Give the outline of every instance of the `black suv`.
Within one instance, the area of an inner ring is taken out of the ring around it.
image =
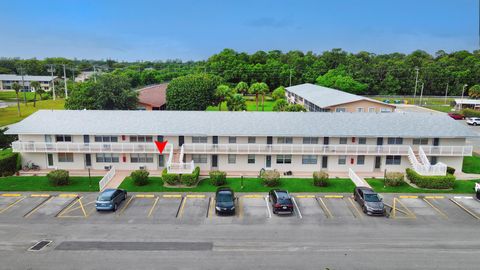
[[[380,196],[374,191],[370,188],[364,187],[356,187],[354,190],[354,198],[357,203],[362,207],[363,212],[369,215],[385,215],[385,207]]]
[[[225,187],[221,187],[223,188],[218,188],[215,195],[215,211],[217,215],[222,214],[235,214],[235,203],[236,197],[235,199],[234,193],[232,189]]]
[[[289,191],[274,189],[269,192],[269,199],[271,203],[273,212],[275,214],[292,214],[293,212],[293,204],[292,199],[288,192]]]

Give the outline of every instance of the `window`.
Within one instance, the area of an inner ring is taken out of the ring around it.
[[[256,143],[256,137],[248,137],[248,143]]]
[[[357,165],[364,165],[365,163],[365,157],[364,155],[360,155],[358,156],[357,157]]]
[[[388,140],[388,144],[403,144],[403,138],[397,137],[389,137]]]
[[[159,158],[158,163],[159,167],[164,167],[164,156],[163,155],[159,155]]]
[[[302,164],[317,164],[317,156],[315,155],[303,155],[302,158]]]
[[[109,163],[118,163],[119,161],[119,156],[118,154],[106,153],[97,153],[96,156],[96,162],[99,163],[104,163],[102,162]]]
[[[140,153],[138,154],[130,154],[131,163],[153,163],[153,155],[151,154]]]
[[[328,156],[322,156],[322,168],[327,168],[328,166]]]
[[[361,144],[366,144],[366,138],[364,137],[359,137],[358,143]]]
[[[236,155],[234,154],[229,154],[228,157],[228,164],[235,164],[236,162]]]
[[[207,136],[192,136],[192,143],[207,143],[208,139]]]
[[[427,145],[428,143],[428,138],[414,138],[413,140],[413,144],[416,145]]]
[[[342,155],[338,157],[338,164],[341,165],[345,165],[346,163],[346,156],[344,155]]]
[[[96,142],[118,142],[118,137],[114,136],[96,136],[94,137],[95,141]]]
[[[336,107],[335,112],[346,112],[346,108],[342,107],[341,108],[337,108]]]
[[[304,137],[303,140],[303,144],[318,144],[318,138],[316,137]]]
[[[58,153],[58,162],[71,162],[75,161],[73,159],[73,153]]]
[[[228,142],[231,143],[236,143],[236,139],[238,138],[234,137],[230,136],[229,138],[228,136]]]
[[[357,112],[362,113],[364,112],[364,108],[357,108]]]
[[[277,155],[276,158],[276,163],[279,164],[291,164],[292,155]]]
[[[391,112],[391,109],[389,108],[381,108],[381,113],[387,113]]]
[[[431,155],[430,160],[431,165],[434,165],[438,163],[438,157],[434,156],[432,156]]]
[[[370,107],[368,110],[369,113],[375,113],[376,111],[374,107]]]
[[[130,142],[142,142],[140,143],[147,142],[151,142],[153,141],[153,137],[151,136],[144,136],[140,135],[138,136],[130,136]]]
[[[347,144],[347,139],[345,136],[344,138],[340,138],[339,140],[339,144]]]
[[[248,157],[248,164],[255,164],[255,155],[253,154],[249,154]]]
[[[203,154],[192,154],[192,159],[194,162],[195,163],[207,163],[207,155]]]
[[[400,165],[401,163],[401,156],[386,156],[386,165]]]
[[[56,135],[56,142],[72,142],[72,140],[71,135]]]
[[[278,137],[277,139],[277,143],[280,144],[292,144],[293,140],[292,137]]]

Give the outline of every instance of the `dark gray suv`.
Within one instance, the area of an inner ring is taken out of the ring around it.
[[[354,198],[356,202],[360,205],[364,213],[368,215],[385,215],[385,207],[380,196],[376,192],[369,188],[365,187],[356,187],[354,190]]]

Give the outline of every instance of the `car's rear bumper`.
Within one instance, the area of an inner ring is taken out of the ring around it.
[[[220,210],[216,209],[215,212],[216,210],[216,214],[221,215],[234,215],[235,213],[235,209]]]
[[[110,206],[96,206],[96,210],[99,211],[110,211],[114,209],[113,205],[108,205]]]
[[[289,208],[291,209],[275,208],[274,207],[274,211],[276,214],[285,215],[293,214],[293,209]]]

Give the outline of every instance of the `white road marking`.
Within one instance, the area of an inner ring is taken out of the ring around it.
[[[268,196],[267,196],[265,197],[264,198],[266,203],[267,211],[268,218],[271,218],[271,212],[269,207]]]
[[[293,202],[295,206],[295,207],[300,219],[301,219],[303,218],[300,210],[299,209],[299,208],[295,199],[293,195],[292,197]]]

